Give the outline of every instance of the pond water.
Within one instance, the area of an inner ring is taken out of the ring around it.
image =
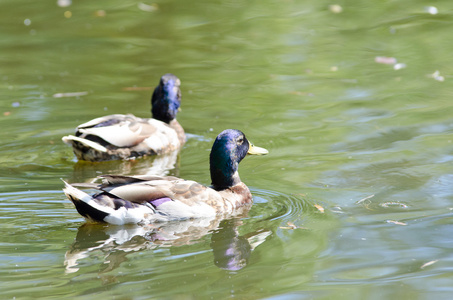
[[[91,299],[95,298],[133,299],[449,299],[453,291],[453,105],[451,100],[453,8],[450,1],[337,1],[204,1],[25,1],[3,0],[0,4],[0,63],[0,170],[0,215],[3,233],[0,242],[1,279],[0,290],[3,299]],[[139,174],[162,172],[209,184],[208,155],[215,136],[227,127],[241,129],[254,144],[269,149],[269,156],[247,158],[241,163],[240,175],[254,195],[254,204],[248,213],[238,218],[205,224],[201,222],[160,224],[158,235],[147,227],[88,225],[63,194],[61,178],[73,182],[87,181],[101,174]],[[61,142],[61,137],[71,133],[78,124],[108,113],[131,113],[144,117],[150,116],[150,96],[161,75],[170,72],[182,79],[182,110],[177,117],[190,137],[182,150],[170,156],[93,164],[77,162],[70,148]]]

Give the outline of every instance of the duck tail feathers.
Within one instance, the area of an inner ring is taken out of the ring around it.
[[[114,209],[110,207],[101,205],[91,196],[84,192],[74,187],[63,180],[65,186],[63,190],[65,194],[74,204],[78,212],[85,218],[90,221],[99,222],[106,222],[105,218],[112,214],[114,211]]]
[[[107,148],[97,143],[90,140],[78,137],[71,135],[67,135],[69,136],[64,136],[62,139],[63,142],[71,146],[75,146],[73,144],[74,142],[78,142],[89,148],[92,148],[98,151],[103,152],[107,152]]]
[[[144,205],[135,203],[119,198],[108,192],[104,191],[93,196],[91,196],[69,184],[63,180],[65,186],[63,190],[66,195],[74,204],[79,214],[80,214],[89,221],[110,223],[115,225],[134,224],[145,224],[156,215],[155,210],[151,204]]]

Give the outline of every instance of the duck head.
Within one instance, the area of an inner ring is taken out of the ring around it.
[[[212,185],[216,190],[228,188],[233,186],[241,182],[238,172],[238,166],[241,161],[247,154],[258,155],[264,155],[268,153],[266,149],[254,146],[250,143],[241,131],[232,129],[227,129],[220,133],[217,137],[213,145],[210,155],[210,169]]]
[[[169,73],[162,76],[159,84],[155,89],[151,100],[152,108],[151,110],[153,118],[167,123],[175,119],[180,107],[181,97],[181,93],[180,86],[181,82],[179,78],[172,74]]]

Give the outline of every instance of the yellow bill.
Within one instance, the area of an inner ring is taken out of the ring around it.
[[[254,155],[264,155],[268,154],[268,150],[267,149],[255,146],[249,142],[249,149],[247,153],[247,154]]]

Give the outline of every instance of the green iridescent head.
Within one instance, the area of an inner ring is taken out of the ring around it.
[[[210,167],[212,184],[215,189],[222,189],[230,187],[240,182],[240,179],[238,173],[238,167],[239,163],[247,154],[258,155],[263,155],[269,153],[266,149],[254,146],[250,143],[241,131],[232,129],[227,129],[220,133],[217,137],[213,145],[210,156]]]

